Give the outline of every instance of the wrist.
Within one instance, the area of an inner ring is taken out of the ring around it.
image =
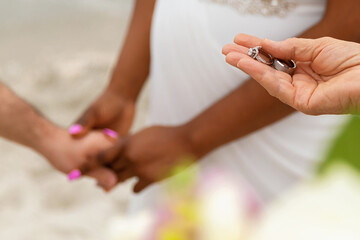
[[[135,90],[130,87],[126,86],[120,86],[117,84],[110,83],[106,89],[104,93],[105,94],[115,96],[118,98],[124,99],[126,100],[135,102],[138,96],[138,94]]]
[[[140,74],[140,76],[128,76],[125,74],[121,74],[115,71],[107,88],[106,91],[108,91],[121,96],[127,99],[132,99],[130,100],[136,101],[137,98],[141,90],[143,85],[147,78],[147,76],[144,76]]]
[[[188,122],[180,127],[182,134],[186,140],[186,141],[191,152],[197,159],[199,159],[203,157],[209,153],[214,149],[209,143],[209,141],[204,141],[203,138],[200,128],[196,126],[196,124],[192,122]]]
[[[60,140],[68,138],[68,134],[67,131],[57,126],[50,124],[51,125],[42,128],[41,135],[39,135],[39,138],[35,147],[35,150],[46,158],[51,160],[51,155],[52,157],[56,151],[57,153],[58,143],[61,142],[65,142],[63,141],[58,141]],[[59,146],[65,149],[66,146]]]

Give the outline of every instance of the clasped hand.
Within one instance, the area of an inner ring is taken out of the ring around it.
[[[182,126],[175,127],[155,126],[147,128],[133,135],[127,135],[134,117],[135,107],[134,101],[123,97],[119,94],[109,91],[105,91],[85,112],[73,126],[78,126],[77,132],[72,132],[73,138],[87,138],[90,130],[95,129],[110,128],[116,131],[120,136],[112,147],[99,152],[93,155],[76,167],[84,175],[104,168],[113,172],[117,177],[117,182],[111,181],[105,185],[99,182],[100,186],[109,191],[119,183],[123,182],[130,178],[137,177],[138,181],[134,187],[134,192],[140,192],[151,184],[161,180],[171,175],[172,170],[180,164],[184,165],[184,158],[188,164],[189,156],[194,156],[195,154],[190,143],[186,127]]]
[[[119,138],[115,145],[95,155],[82,164],[79,169],[83,175],[105,167],[113,171],[117,176],[117,182],[110,186],[106,186],[105,190],[111,190],[115,185],[133,177],[137,177],[138,181],[134,187],[134,192],[138,193],[153,183],[161,180],[171,175],[174,168],[180,165],[189,164],[189,158],[188,156],[192,154],[192,150],[188,140],[181,127],[173,127],[153,126],[139,132],[131,136]]]

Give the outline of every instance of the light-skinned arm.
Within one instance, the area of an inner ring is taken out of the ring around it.
[[[63,173],[69,173],[72,169],[76,168],[84,163],[92,156],[100,151],[112,146],[114,144],[101,132],[92,132],[86,138],[79,140],[75,140],[70,137],[67,131],[53,124],[44,117],[34,108],[18,96],[6,86],[0,83],[0,136],[32,149],[47,158],[50,164]],[[102,167],[98,167],[87,174],[97,179],[100,186],[107,190],[111,189],[117,181],[117,176],[110,170]]]

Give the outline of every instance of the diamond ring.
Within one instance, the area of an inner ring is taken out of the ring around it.
[[[274,61],[273,57],[269,54],[264,51],[261,46],[257,46],[253,48],[249,48],[248,55],[254,59],[255,59],[260,62],[267,65],[272,65]]]

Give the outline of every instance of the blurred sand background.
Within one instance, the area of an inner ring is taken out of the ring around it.
[[[73,0],[69,1],[55,0],[0,0],[0,79],[20,95],[32,103],[53,121],[66,128],[101,91],[108,81],[110,72],[122,43],[132,5],[132,0]],[[106,239],[107,224],[115,217],[124,213],[130,196],[130,183],[120,186],[112,193],[106,194],[99,190],[91,180],[83,180],[70,184],[64,175],[56,172],[37,154],[4,140],[0,140],[1,165],[0,172],[0,239],[9,240],[64,240],[97,240]],[[138,114],[137,126],[141,125],[144,113],[144,110]]]

